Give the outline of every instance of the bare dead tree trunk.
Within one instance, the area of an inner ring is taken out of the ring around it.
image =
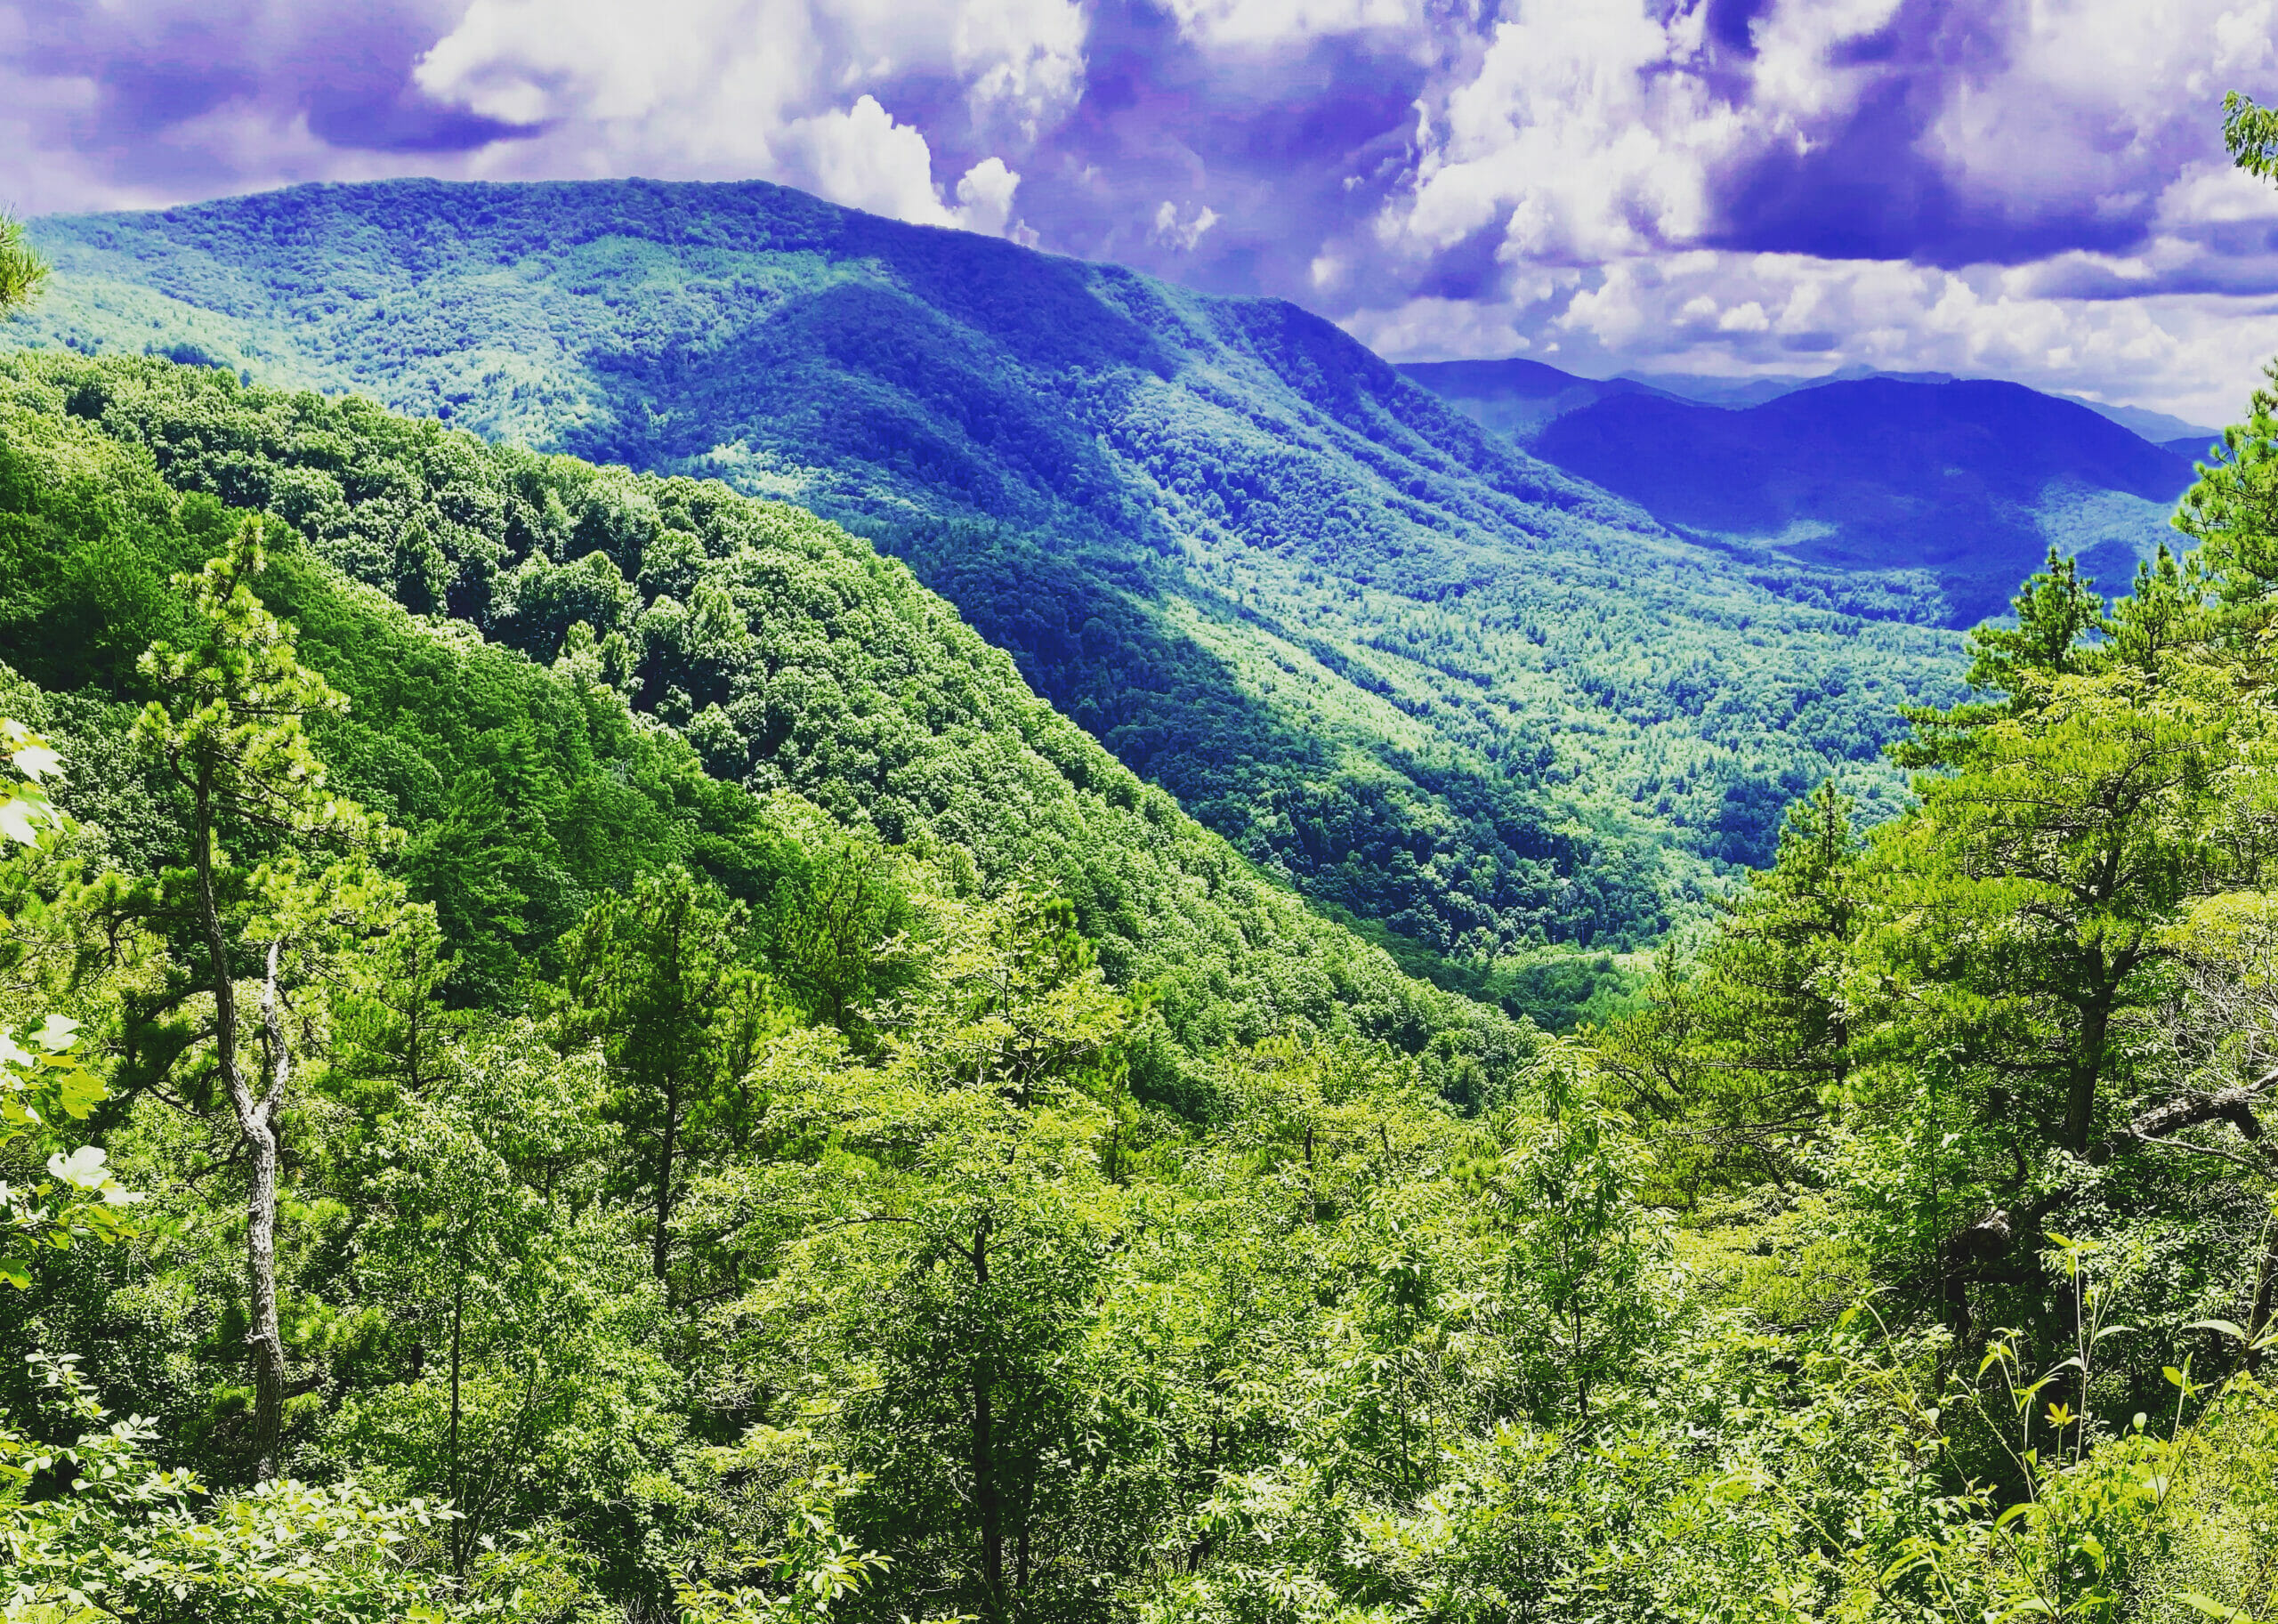
[[[214,1042],[217,1064],[249,1158],[246,1258],[251,1317],[248,1340],[255,1394],[254,1430],[256,1477],[266,1482],[278,1474],[286,1379],[276,1300],[275,1248],[279,1160],[277,1122],[290,1066],[278,990],[279,942],[270,944],[260,1006],[270,1074],[265,1092],[258,1098],[238,1060],[236,990],[229,945],[222,927],[214,876],[213,784],[209,772],[183,780],[191,790],[195,814],[192,852],[215,1003]]]
[[[266,1092],[256,1101],[233,1057],[225,1072],[242,1135],[252,1156],[247,1211],[247,1254],[252,1325],[249,1333],[255,1391],[254,1432],[257,1476],[264,1482],[278,1475],[286,1378],[277,1303],[275,1251],[279,1164],[278,1118],[289,1073],[289,1057],[278,987],[280,944],[272,941],[268,949],[261,1007],[269,1072]]]

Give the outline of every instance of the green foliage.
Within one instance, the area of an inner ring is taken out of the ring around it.
[[[1612,1378],[1634,1354],[1650,1323],[1650,1298],[1645,1289],[1649,1240],[1635,1200],[1636,1158],[1628,1122],[1600,1102],[1587,1062],[1570,1050],[1553,1050],[1536,1071],[1543,1112],[1541,1125],[1505,1156],[1500,1176],[1489,1188],[1511,1232],[1510,1265],[1524,1289],[1538,1295],[1547,1322],[1546,1342],[1573,1394],[1578,1422],[1588,1427],[1590,1390]]]
[[[838,1604],[891,1566],[886,1558],[862,1550],[834,1528],[831,1501],[860,1485],[841,1477],[827,1477],[812,1490],[787,1522],[781,1543],[761,1554],[739,1548],[731,1559],[736,1580],[755,1574],[776,1580],[776,1590],[739,1584],[725,1587],[701,1572],[691,1572],[675,1579],[673,1596],[686,1624],[818,1624],[839,1610]]]
[[[1788,807],[1774,857],[1706,927],[1667,945],[1628,1013],[1595,991],[1557,995],[1606,1019],[1555,1043],[1398,976],[1388,957],[1305,911],[1045,709],[930,596],[841,532],[715,488],[505,453],[352,405],[262,394],[152,363],[18,363],[0,423],[0,646],[44,686],[5,677],[18,768],[42,795],[0,860],[0,1159],[25,1256],[0,1299],[0,1339],[34,1357],[0,1385],[0,1609],[29,1619],[967,1620],[1002,1624],[1313,1624],[1318,1620],[2169,1620],[2269,1617],[2278,1569],[2278,1167],[2268,1116],[2278,1090],[2278,764],[2266,702],[2272,517],[2246,431],[2185,507],[2203,550],[2153,559],[2109,606],[2059,560],[1976,644],[1976,691],[1912,719],[1913,800],[1878,823],[1830,782]],[[240,450],[164,452],[274,511],[289,435],[341,485],[379,479],[422,527],[251,517],[160,481],[142,428],[188,423]],[[482,624],[411,611],[337,572],[356,534],[401,597],[479,592]],[[1467,973],[1504,998],[1547,958],[1512,954]]]
[[[44,1151],[46,1176],[60,1190],[19,1189],[0,1179],[0,1224],[7,1237],[0,1245],[0,1281],[20,1289],[31,1284],[32,1248],[68,1249],[84,1237],[116,1244],[136,1232],[124,1210],[141,1197],[121,1186],[106,1167],[106,1151],[93,1145],[69,1146],[64,1124],[85,1121],[108,1092],[77,1050],[80,1022],[53,1012],[32,1031],[0,1027],[0,1151],[36,1162]],[[44,740],[12,719],[0,719],[0,737],[10,747],[12,768],[21,777],[0,808],[0,840],[30,848],[68,826],[40,785],[61,775],[61,759]]]
[[[12,719],[0,721],[0,741],[7,747],[14,780],[5,790],[5,799],[0,799],[0,837],[23,845],[36,844],[42,827],[60,826],[62,815],[54,809],[41,781],[60,772],[60,759],[44,740]]]
[[[22,222],[12,216],[0,212],[0,320],[30,305],[41,292],[49,276],[49,268],[24,240]]]
[[[112,1177],[103,1149],[88,1145],[65,1150],[64,1123],[85,1120],[108,1091],[72,1052],[77,1043],[77,1022],[51,1014],[36,1030],[22,1035],[36,1046],[24,1049],[14,1032],[0,1028],[0,1150],[34,1159],[45,1150],[45,1171],[56,1190],[18,1189],[0,1180],[0,1227],[5,1230],[5,1255],[0,1255],[0,1281],[21,1289],[31,1284],[32,1248],[68,1249],[85,1237],[116,1244],[136,1232],[124,1208],[140,1198]]]
[[[739,1139],[763,1105],[746,1091],[756,1050],[777,1025],[766,976],[747,961],[748,925],[742,909],[709,893],[685,869],[675,869],[641,879],[631,896],[599,902],[572,934],[566,951],[564,1030],[575,1038],[598,1038],[620,1083],[610,1107],[648,1170],[644,1181],[652,1209],[651,1267],[659,1282],[668,1279],[672,1217],[698,1132],[708,1131]]]
[[[450,1519],[446,1507],[382,1505],[351,1484],[265,1483],[251,1495],[212,1496],[194,1477],[154,1466],[149,1452],[155,1434],[140,1418],[110,1422],[71,1361],[32,1356],[64,1424],[85,1428],[68,1445],[43,1446],[0,1418],[0,1548],[7,1557],[0,1615],[28,1624],[86,1624],[116,1618],[252,1620],[313,1624],[445,1620],[436,1585],[404,1560],[404,1546]],[[29,1498],[25,1489],[40,1477],[53,1478],[63,1493]]]
[[[0,544],[8,549],[0,650],[49,688],[134,692],[133,639],[174,634],[179,614],[165,579],[215,552],[234,524],[205,492],[272,512],[307,537],[263,577],[315,668],[353,703],[348,716],[315,727],[339,786],[408,832],[403,873],[415,898],[432,903],[452,954],[455,1002],[497,1002],[602,892],[622,892],[650,862],[691,861],[767,919],[788,920],[771,889],[778,875],[804,869],[734,780],[817,803],[858,840],[968,854],[973,883],[992,891],[1030,876],[1068,898],[1117,985],[1151,988],[1166,1036],[1146,1086],[1183,1096],[1204,1086],[1192,1057],[1225,1041],[1261,1038],[1285,1019],[1377,1035],[1429,1057],[1450,1092],[1480,1099],[1524,1056],[1524,1031],[1402,975],[1387,957],[1309,913],[1025,690],[1012,667],[890,561],[812,515],[691,480],[641,477],[499,448],[351,401],[244,390],[222,375],[158,363],[20,355],[5,363],[12,416]],[[517,572],[602,543],[622,549],[630,578],[686,589],[650,598],[631,629],[524,616]],[[530,657],[521,660],[453,623],[413,623],[321,570],[315,557],[392,591],[392,546],[409,525],[436,540],[448,605]],[[173,498],[112,439],[144,447],[186,497]],[[813,964],[795,974],[798,998],[851,997],[807,982]],[[628,715],[628,688],[656,712]]]
[[[2258,105],[2253,100],[2237,92],[2229,92],[2224,99],[2224,142],[2234,164],[2247,173],[2266,179],[2278,178],[2278,113]]]
[[[1278,302],[1209,298],[1132,274],[862,215],[766,184],[454,187],[409,182],[285,191],[159,214],[43,221],[40,239],[66,274],[33,333],[46,344],[158,355],[288,387],[357,393],[500,440],[790,499],[873,537],[1014,660],[1032,689],[1263,869],[1444,957],[1489,960],[1550,944],[1623,952],[1707,911],[1732,866],[1768,860],[1785,804],[1831,773],[1878,813],[1896,808],[1902,785],[1879,756],[1904,702],[1943,702],[1959,691],[1958,638],[1917,624],[1918,586],[1764,564],[1687,541],[1474,426],[1320,319]],[[194,442],[177,423],[149,424],[163,465],[240,504],[285,512],[418,508],[359,535],[343,565],[424,613],[438,601],[496,633],[491,599],[542,659],[581,616],[602,638],[653,615],[637,704],[677,724],[722,707],[705,733],[730,755],[755,731],[706,664],[690,539],[714,545],[704,526],[633,500],[594,515],[571,493],[540,558],[519,543],[467,583],[458,554],[499,509],[442,504],[298,456],[274,496],[251,494],[275,453],[258,435]],[[2125,497],[2133,529],[2157,520],[2153,504]],[[1870,424],[1846,437],[1871,456],[1885,444]]]

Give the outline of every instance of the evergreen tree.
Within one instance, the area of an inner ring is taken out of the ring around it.
[[[569,1036],[600,1039],[618,1082],[610,1109],[631,1143],[642,1145],[641,1181],[649,1192],[650,1267],[658,1281],[669,1278],[672,1216],[694,1160],[708,1148],[693,1130],[712,1117],[734,1114],[734,1094],[750,1077],[756,1046],[773,1021],[773,1002],[765,975],[749,962],[749,925],[745,908],[728,901],[682,867],[640,880],[631,895],[597,903],[564,944],[568,972],[563,1020]]]
[[[47,266],[25,241],[21,222],[0,212],[0,320],[27,307],[37,297],[50,273]]]
[[[359,808],[332,795],[305,728],[310,717],[343,712],[345,699],[299,660],[294,634],[255,595],[252,584],[265,568],[260,521],[246,520],[229,553],[175,583],[189,601],[190,642],[154,644],[141,661],[141,674],[158,692],[135,724],[135,740],[161,766],[184,796],[187,868],[165,876],[194,932],[213,1014],[206,1037],[248,1163],[246,1258],[255,1393],[253,1450],[258,1477],[277,1475],[287,1374],[278,1314],[275,1252],[281,1127],[294,1062],[283,982],[287,951],[329,912],[345,885],[338,871],[309,877],[298,864],[299,848],[327,843],[369,844],[385,832]],[[258,976],[258,1073],[246,1063],[238,984],[249,973]],[[255,869],[222,844],[225,836],[279,851],[279,860]]]

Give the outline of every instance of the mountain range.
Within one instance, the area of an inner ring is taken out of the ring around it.
[[[2145,439],[2117,411],[2001,382],[1917,373],[1692,383],[1690,399],[1669,379],[1584,379],[1531,360],[1408,365],[1400,370],[1506,440],[1637,503],[1674,530],[1744,558],[1781,559],[1867,578],[1923,570],[1935,582],[1944,623],[1961,628],[2005,612],[2009,596],[2053,546],[2077,557],[2109,594],[2126,590],[2140,561],[2172,535],[2166,520],[2215,433],[2155,414],[2129,414],[2146,430],[2176,432],[2164,444]]]
[[[1709,906],[1733,865],[1765,861],[1787,802],[1831,775],[1875,814],[1898,805],[1903,786],[1881,755],[1901,706],[1958,694],[1961,625],[1999,606],[2051,541],[2080,548],[2103,575],[2150,546],[2160,491],[2188,481],[2188,465],[2079,407],[2013,387],[1868,380],[1798,390],[1737,411],[1509,361],[1474,376],[1523,382],[1496,396],[1450,387],[1452,372],[1393,368],[1328,322],[1282,302],[1207,297],[1128,271],[858,214],[774,185],[612,182],[505,186],[402,182],[305,188],[151,214],[40,220],[32,233],[59,274],[28,336],[50,346],[160,354],[274,385],[359,394],[499,440],[659,473],[707,475],[839,521],[901,560],[1014,659],[1035,690],[1258,864],[1330,911],[1391,932],[1393,945],[1482,962],[1554,945],[1634,947]],[[470,612],[448,597],[421,604],[416,551],[351,562],[371,582],[435,611]],[[660,681],[637,700],[658,719],[690,725],[702,697]],[[1649,479],[1611,466],[1603,448],[1628,440]],[[2015,433],[2033,440],[2014,479],[1995,477]],[[638,562],[602,535],[594,545],[629,583]],[[1719,497],[1712,476],[1742,464],[1749,478]]]

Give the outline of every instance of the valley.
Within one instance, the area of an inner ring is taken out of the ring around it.
[[[609,184],[493,188],[401,184],[300,190],[166,214],[42,222],[60,287],[31,324],[44,343],[201,360],[279,386],[353,391],[497,438],[653,471],[712,477],[839,519],[905,562],[1015,660],[1036,691],[1272,876],[1431,955],[1491,964],[1550,948],[1632,949],[1708,912],[1735,867],[1767,859],[1784,804],[1829,773],[1879,812],[1898,805],[1902,782],[1880,756],[1899,705],[1955,697],[1960,644],[1903,586],[1784,561],[1737,560],[1479,430],[1320,319],[1283,303],[1203,298],[1129,272],[846,212],[778,188]]]

